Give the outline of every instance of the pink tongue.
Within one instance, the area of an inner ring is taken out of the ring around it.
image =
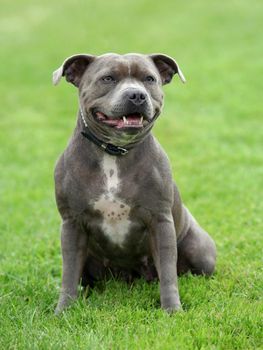
[[[140,119],[142,118],[137,115],[128,115],[126,118],[128,122],[133,122],[140,123]]]
[[[140,117],[137,115],[128,115],[130,116],[126,116],[126,119],[127,123],[124,122],[123,118],[117,119],[104,119],[103,122],[104,123],[108,125],[114,126],[117,128],[132,127],[136,128],[140,127],[139,128],[143,126],[141,123],[141,117]]]
[[[142,119],[138,116],[132,115],[126,117],[127,123],[124,122],[123,119],[118,120],[118,126],[117,124],[116,128],[123,128],[127,127],[132,128],[139,128],[143,126],[140,120]]]

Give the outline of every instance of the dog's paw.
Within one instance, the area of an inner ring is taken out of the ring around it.
[[[172,305],[163,305],[161,306],[163,310],[167,312],[169,314],[174,314],[172,313],[183,311],[181,304],[182,303],[177,304],[179,303]]]
[[[182,308],[180,300],[178,294],[174,295],[169,295],[161,297],[161,308],[170,314],[174,312],[181,311],[182,311]]]
[[[56,316],[60,314],[67,308],[76,300],[77,296],[78,295],[73,295],[67,294],[63,292],[60,295],[59,300],[54,312]]]
[[[54,311],[54,315],[57,316],[58,316],[62,313],[63,309],[61,309],[61,308],[57,306]]]

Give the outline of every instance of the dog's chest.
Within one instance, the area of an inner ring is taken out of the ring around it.
[[[101,166],[103,174],[102,192],[99,198],[94,203],[94,209],[99,211],[103,218],[101,229],[107,238],[114,243],[122,246],[129,232],[131,222],[129,219],[130,210],[131,210],[130,206],[126,204],[124,200],[119,197],[121,182],[117,165],[117,158],[104,153]]]

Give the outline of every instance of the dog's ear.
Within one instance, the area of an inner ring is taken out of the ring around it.
[[[70,57],[66,59],[63,63],[57,70],[53,72],[53,85],[57,85],[61,79],[62,76],[65,76],[66,80],[71,83],[77,87],[79,87],[80,82],[83,75],[88,66],[95,58],[95,56],[91,55],[83,54],[79,54]]]
[[[172,80],[173,76],[177,73],[179,76],[182,82],[185,84],[186,80],[176,61],[172,58],[166,55],[162,54],[152,54],[148,56],[152,59],[152,60],[157,68],[161,77],[163,85],[168,83]]]

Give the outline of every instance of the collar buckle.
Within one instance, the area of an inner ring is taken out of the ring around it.
[[[118,150],[120,151],[121,155],[124,155],[128,153],[128,150],[124,148],[117,146]]]
[[[106,152],[112,155],[122,155],[122,156],[128,153],[128,150],[122,147],[113,145],[114,144],[106,143],[102,143],[101,146],[105,152]]]

